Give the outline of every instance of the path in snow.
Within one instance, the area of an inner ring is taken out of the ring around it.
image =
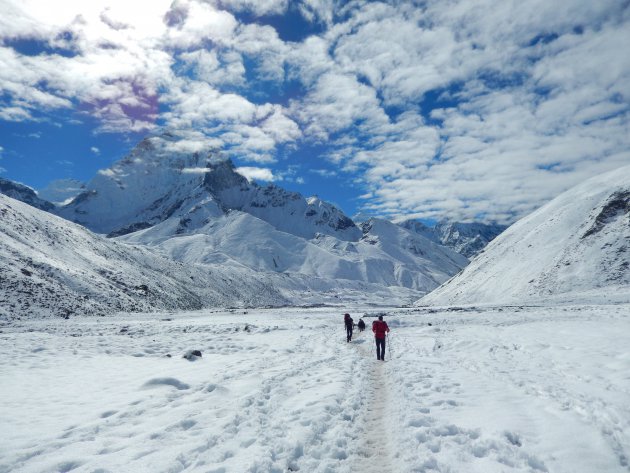
[[[365,405],[356,421],[361,423],[361,437],[357,460],[353,466],[352,471],[371,473],[394,471],[392,460],[392,449],[390,444],[391,432],[387,420],[390,410],[388,398],[389,385],[384,363],[375,359],[375,353],[373,337],[372,333],[366,329],[363,333],[356,332],[352,344],[356,347],[362,358],[369,360],[364,367],[368,375],[365,380],[366,384],[361,389],[367,393]]]

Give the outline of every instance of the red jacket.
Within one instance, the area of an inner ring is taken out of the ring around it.
[[[382,339],[384,339],[386,335],[386,332],[389,332],[390,330],[386,322],[384,321],[377,320],[373,322],[372,326],[372,330],[375,334],[375,338]]]

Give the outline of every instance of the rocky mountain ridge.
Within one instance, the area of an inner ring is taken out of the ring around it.
[[[482,251],[487,245],[491,241],[504,231],[508,226],[496,224],[487,224],[476,222],[468,223],[454,222],[445,220],[438,222],[435,226],[430,227],[419,221],[414,219],[404,220],[398,223],[402,227],[421,235],[435,242],[448,247],[454,250],[470,259],[474,257]]]
[[[23,202],[41,210],[47,211],[51,211],[55,210],[55,205],[52,203],[38,197],[37,193],[31,188],[22,184],[2,178],[0,178],[0,194],[10,197]]]

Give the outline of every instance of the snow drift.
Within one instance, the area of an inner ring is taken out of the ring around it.
[[[514,224],[492,242],[458,275],[419,301],[423,305],[475,304],[480,303],[538,302],[542,300],[567,301],[630,301],[630,165],[590,179],[567,191],[533,213]]]

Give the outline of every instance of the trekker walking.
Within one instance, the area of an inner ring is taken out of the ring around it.
[[[345,315],[344,313],[344,320],[347,336],[347,342],[350,342],[352,338],[353,326],[354,323],[352,317],[351,319],[350,314],[346,313]]]
[[[362,320],[364,319],[360,319],[358,323],[358,327],[360,332],[362,332],[365,328],[366,326],[364,321]]]
[[[372,327],[372,331],[374,332],[376,345],[377,357],[378,360],[384,361],[385,348],[386,342],[386,335],[390,330],[387,324],[383,319],[383,315],[379,315],[378,320],[373,322]]]

